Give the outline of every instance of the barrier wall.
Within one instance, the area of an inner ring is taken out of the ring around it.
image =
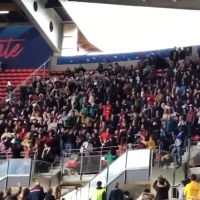
[[[121,65],[128,66],[133,65],[133,66],[138,62],[139,58],[144,57],[148,57],[152,55],[159,55],[162,57],[168,57],[170,53],[173,48],[169,49],[166,49],[156,50],[141,52],[121,53],[117,54],[92,55],[74,56],[70,56],[66,57],[62,56],[60,57],[56,57],[52,60],[51,69],[52,71],[56,71],[56,70],[60,71],[65,70],[68,68],[76,68],[80,66],[80,65],[88,69],[93,69],[97,67],[99,63],[113,63],[117,62]],[[192,49],[192,55],[188,56],[194,60],[197,60],[199,55],[200,47],[200,46],[193,46]]]

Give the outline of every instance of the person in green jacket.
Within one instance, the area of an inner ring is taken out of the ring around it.
[[[109,165],[113,163],[113,162],[116,158],[116,156],[111,153],[113,152],[109,151],[108,153],[104,155],[105,160],[107,160]]]

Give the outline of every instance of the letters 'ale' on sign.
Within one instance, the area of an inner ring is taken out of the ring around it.
[[[48,59],[53,53],[51,49],[47,44],[43,38],[33,26],[10,26],[6,27],[0,27],[0,61],[4,63],[5,63],[8,68],[36,68],[38,67]]]

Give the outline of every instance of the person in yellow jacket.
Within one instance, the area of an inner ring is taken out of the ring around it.
[[[191,179],[190,183],[187,184],[184,190],[184,194],[187,200],[195,200],[199,199],[200,187],[196,180],[196,175],[194,174],[193,173],[190,177],[190,181]]]
[[[106,189],[102,187],[102,182],[100,181],[97,182],[97,187],[93,192],[91,196],[90,200],[106,200]]]

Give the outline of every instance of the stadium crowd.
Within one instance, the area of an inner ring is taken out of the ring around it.
[[[35,182],[35,184],[33,187],[29,188],[23,188],[22,190],[22,187],[20,183],[18,183],[18,190],[15,194],[12,189],[13,188],[8,188],[5,192],[5,193],[2,191],[0,191],[0,200],[35,200],[54,200],[56,199],[54,195],[53,196],[53,192],[52,188],[47,189],[47,190],[45,193],[43,187],[41,186],[39,182]]]
[[[34,153],[37,159],[49,162],[54,162],[55,155],[59,155],[63,152],[70,155],[72,149],[78,148],[86,141],[91,144],[93,148],[113,146],[119,146],[121,151],[130,148],[146,148],[155,149],[160,143],[162,150],[169,151],[176,157],[177,163],[181,164],[181,149],[185,147],[188,137],[192,137],[195,141],[199,141],[200,129],[200,65],[190,60],[186,60],[183,54],[176,50],[173,50],[170,55],[171,61],[162,70],[163,65],[167,63],[157,55],[153,55],[148,58],[141,58],[136,67],[132,65],[126,68],[117,63],[99,64],[97,70],[89,71],[81,67],[73,70],[67,69],[64,75],[45,80],[39,77],[34,77],[32,84],[24,86],[20,88],[20,100],[10,99],[0,110],[0,149],[1,157],[8,157],[19,158],[23,155],[27,159]],[[112,155],[116,154],[116,149],[112,148]],[[157,73],[159,69],[161,73]]]

